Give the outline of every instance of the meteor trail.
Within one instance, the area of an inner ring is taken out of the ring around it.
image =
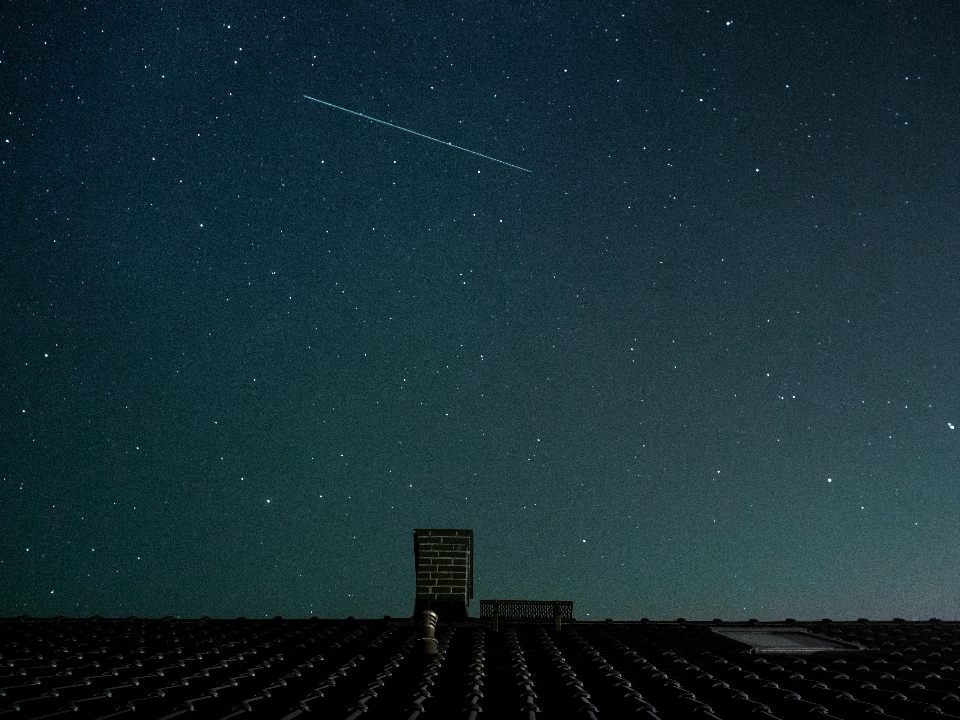
[[[532,173],[532,171],[490,156],[444,141],[426,135],[370,116],[365,114],[342,107],[310,96],[304,95],[303,97],[309,100],[379,123],[389,127],[413,134],[419,137],[427,139],[449,147],[463,151],[528,173]]]

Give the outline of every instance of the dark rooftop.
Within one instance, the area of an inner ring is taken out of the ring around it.
[[[815,717],[860,718],[876,712],[907,720],[931,712],[960,718],[960,623],[939,621],[731,623],[713,622],[562,622],[517,622],[470,619],[445,622],[441,616],[436,628],[438,654],[425,656],[421,626],[408,619],[337,620],[46,619],[24,618],[0,620],[0,717],[130,718],[227,717],[416,718],[422,713],[439,718],[580,718],[780,718]]]

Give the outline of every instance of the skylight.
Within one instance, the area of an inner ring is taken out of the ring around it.
[[[711,629],[716,633],[750,646],[752,652],[757,654],[835,652],[840,651],[855,651],[862,648],[854,644],[814,634],[800,628],[771,627],[767,628],[750,626],[750,627],[715,627]]]

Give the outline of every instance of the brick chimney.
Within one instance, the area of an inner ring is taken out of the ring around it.
[[[416,572],[416,596],[414,614],[430,609],[439,614],[442,620],[466,618],[470,600],[473,596],[473,531],[461,529],[416,529],[414,533],[414,548]]]

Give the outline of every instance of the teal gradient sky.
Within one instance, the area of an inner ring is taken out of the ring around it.
[[[960,149],[955,128],[960,112],[960,9],[953,3],[817,2],[788,9],[769,3],[544,3],[494,9],[469,4],[345,3],[332,10],[279,3],[182,3],[161,8],[6,4],[0,11],[3,112],[0,128],[0,615],[403,616],[413,610],[413,528],[473,528],[477,598],[571,599],[580,618],[960,618],[960,431]],[[304,94],[526,169],[528,173],[313,102]]]

